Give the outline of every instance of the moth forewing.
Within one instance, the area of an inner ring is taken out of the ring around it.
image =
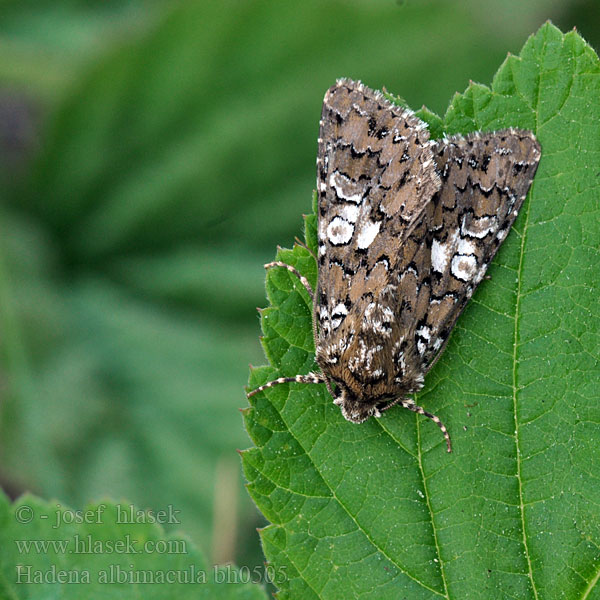
[[[535,174],[540,155],[539,145],[531,132],[513,129],[490,133],[477,133],[430,142],[427,126],[410,111],[392,104],[382,95],[355,81],[342,79],[325,94],[321,119],[317,161],[318,251],[318,284],[315,292],[299,272],[285,263],[275,262],[266,266],[287,268],[298,277],[313,299],[313,330],[317,362],[322,372],[273,380],[248,395],[280,383],[325,383],[345,418],[357,424],[397,404],[432,419],[442,430],[450,452],[450,436],[438,417],[417,406],[409,396],[423,387],[424,377],[444,349],[453,326],[515,220]]]

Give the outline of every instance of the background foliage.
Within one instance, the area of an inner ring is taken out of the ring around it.
[[[253,527],[263,522],[242,490],[233,451],[248,444],[236,408],[247,405],[243,393],[248,361],[262,363],[255,306],[264,304],[262,264],[272,257],[274,245],[288,243],[301,229],[300,213],[310,210],[319,111],[324,91],[339,76],[353,77],[402,95],[414,109],[423,104],[442,114],[451,96],[473,80],[488,83],[508,51],[518,52],[528,35],[549,17],[565,31],[575,25],[594,44],[599,30],[593,1],[469,2],[307,1],[300,4],[270,1],[239,2],[65,1],[4,1],[0,18],[0,335],[0,480],[12,496],[26,489],[77,506],[107,495],[157,509],[171,503],[183,512],[182,526],[212,560],[254,564],[263,560]],[[226,516],[212,511],[228,500]]]
[[[138,509],[130,504],[115,504],[107,500],[82,507],[79,520],[73,520],[74,510],[59,503],[46,502],[27,494],[11,505],[0,490],[0,598],[14,600],[21,598],[40,600],[57,597],[57,581],[61,581],[59,598],[82,600],[101,597],[118,599],[135,598],[155,599],[170,598],[204,600],[266,600],[265,590],[251,582],[268,579],[276,582],[285,578],[285,569],[237,569],[230,565],[215,568],[207,564],[193,542],[181,532],[166,535],[160,524],[134,519]],[[159,519],[178,519],[174,510],[169,517],[166,511]]]

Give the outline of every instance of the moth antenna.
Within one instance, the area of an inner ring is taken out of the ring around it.
[[[426,411],[421,407],[417,405],[411,400],[398,398],[398,399],[394,400],[381,409],[381,412],[385,411],[394,406],[399,404],[399,405],[412,411],[427,417],[435,422],[441,430],[445,438],[447,445],[447,450],[450,454],[452,450],[450,437],[447,429],[440,419],[435,415]]]
[[[266,264],[264,266],[265,269],[269,269],[275,267],[279,267],[287,269],[290,272],[294,274],[298,278],[309,294],[312,301],[314,302],[314,294],[311,286],[307,279],[296,269],[292,266],[282,262],[278,261],[274,261]]]
[[[248,393],[247,396],[249,398],[262,391],[273,386],[285,383],[296,383],[317,384],[325,382],[323,375],[315,373],[310,373],[305,375],[298,375],[294,377],[282,377],[271,381],[265,384]]]
[[[311,255],[316,261],[317,259],[317,258],[313,251],[302,241],[299,237],[295,236],[295,242],[300,246],[306,249]]]

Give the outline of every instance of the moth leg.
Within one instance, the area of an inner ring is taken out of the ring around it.
[[[447,429],[440,419],[435,415],[426,411],[421,407],[415,404],[413,400],[400,398],[392,401],[381,409],[381,413],[398,404],[407,409],[427,417],[435,422],[441,430],[445,438],[447,445],[447,451],[451,453],[451,440]]]
[[[323,375],[316,373],[310,373],[305,375],[298,375],[294,377],[282,377],[267,383],[248,393],[247,396],[249,398],[262,391],[273,386],[285,383],[298,383],[317,384],[325,382],[325,379]]]
[[[274,261],[264,265],[265,269],[276,267],[284,268],[298,277],[298,278],[309,294],[313,305],[312,316],[312,323],[313,337],[315,348],[317,344],[318,335],[317,312],[317,298],[312,289],[311,285],[305,277],[299,273],[299,271],[292,266],[280,261]],[[333,394],[329,380],[325,376],[319,383],[325,382],[328,390],[333,396]]]
[[[317,262],[317,257],[311,249],[301,240],[296,235],[295,240],[295,242],[300,246],[306,249]]]
[[[299,271],[292,266],[282,262],[278,261],[274,261],[266,264],[264,266],[265,269],[269,269],[275,267],[279,267],[284,268],[298,277],[298,278],[309,294],[312,301],[314,302],[314,294],[311,286],[307,279],[299,273]]]

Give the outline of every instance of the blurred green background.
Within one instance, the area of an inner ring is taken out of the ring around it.
[[[487,84],[508,52],[518,53],[527,37],[549,18],[564,31],[574,27],[597,49],[600,33],[597,0],[463,1],[422,0],[186,1],[6,1],[0,2],[0,394],[0,483],[13,497],[26,489],[77,507],[107,496],[158,510],[170,504],[181,511],[181,528],[195,539],[211,561],[254,565],[263,561],[255,529],[264,522],[245,493],[235,449],[249,446],[237,408],[244,407],[248,363],[263,363],[256,306],[265,306],[263,263],[272,258],[277,244],[290,246],[302,230],[301,214],[310,210],[320,108],[324,91],[343,75],[403,96],[415,110],[423,104],[442,115],[454,91],[462,91],[471,79]]]

